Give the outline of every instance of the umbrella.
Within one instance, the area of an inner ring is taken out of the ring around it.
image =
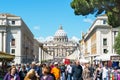
[[[81,58],[80,61],[80,63],[88,63],[89,61],[83,58]]]
[[[93,59],[96,60],[109,61],[110,60],[110,56],[114,56],[119,54],[103,54],[99,56],[98,56],[95,58]]]

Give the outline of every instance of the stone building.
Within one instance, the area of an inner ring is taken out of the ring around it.
[[[115,53],[113,46],[114,45],[115,37],[117,36],[119,29],[117,28],[112,28],[112,26],[108,25],[107,21],[108,19],[106,15],[100,15],[102,16],[98,16],[96,20],[94,21],[92,25],[89,29],[87,33],[82,35],[82,39],[80,41],[80,47],[81,53],[82,53],[84,57],[90,61],[92,61],[96,58],[102,55],[108,54],[106,56],[101,59],[102,60],[107,60],[107,56],[109,56],[108,58],[110,61],[110,55],[114,55]]]
[[[34,41],[34,37],[32,33],[28,27],[22,19],[21,17],[15,15],[9,14],[0,14],[0,51],[5,52],[9,54],[11,54],[15,55],[15,60],[14,58],[15,63],[25,63],[30,62],[34,60],[33,49]]]

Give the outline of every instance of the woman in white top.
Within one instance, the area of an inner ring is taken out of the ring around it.
[[[107,64],[104,64],[103,68],[102,69],[102,80],[107,80],[108,74]]]

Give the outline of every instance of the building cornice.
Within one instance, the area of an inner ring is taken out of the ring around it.
[[[85,41],[90,38],[91,35],[98,29],[111,29],[111,26],[107,25],[95,25],[97,26],[93,26],[95,27],[90,31],[87,33],[86,34],[84,37],[84,39]]]

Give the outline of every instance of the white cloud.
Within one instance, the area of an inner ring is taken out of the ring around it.
[[[44,42],[45,38],[44,40],[44,37],[38,37],[40,38],[35,38],[40,42]]]
[[[53,40],[53,36],[49,36],[45,38],[43,37],[36,38],[39,42],[52,41]]]
[[[93,20],[89,18],[85,18],[83,21],[89,23],[93,24],[91,23],[93,23]]]
[[[80,39],[74,36],[71,38],[72,41],[79,42]]]
[[[33,29],[35,30],[39,30],[41,28],[38,26],[34,26]]]
[[[53,36],[48,36],[48,38],[47,36],[45,40],[48,41],[52,41],[53,40]]]

